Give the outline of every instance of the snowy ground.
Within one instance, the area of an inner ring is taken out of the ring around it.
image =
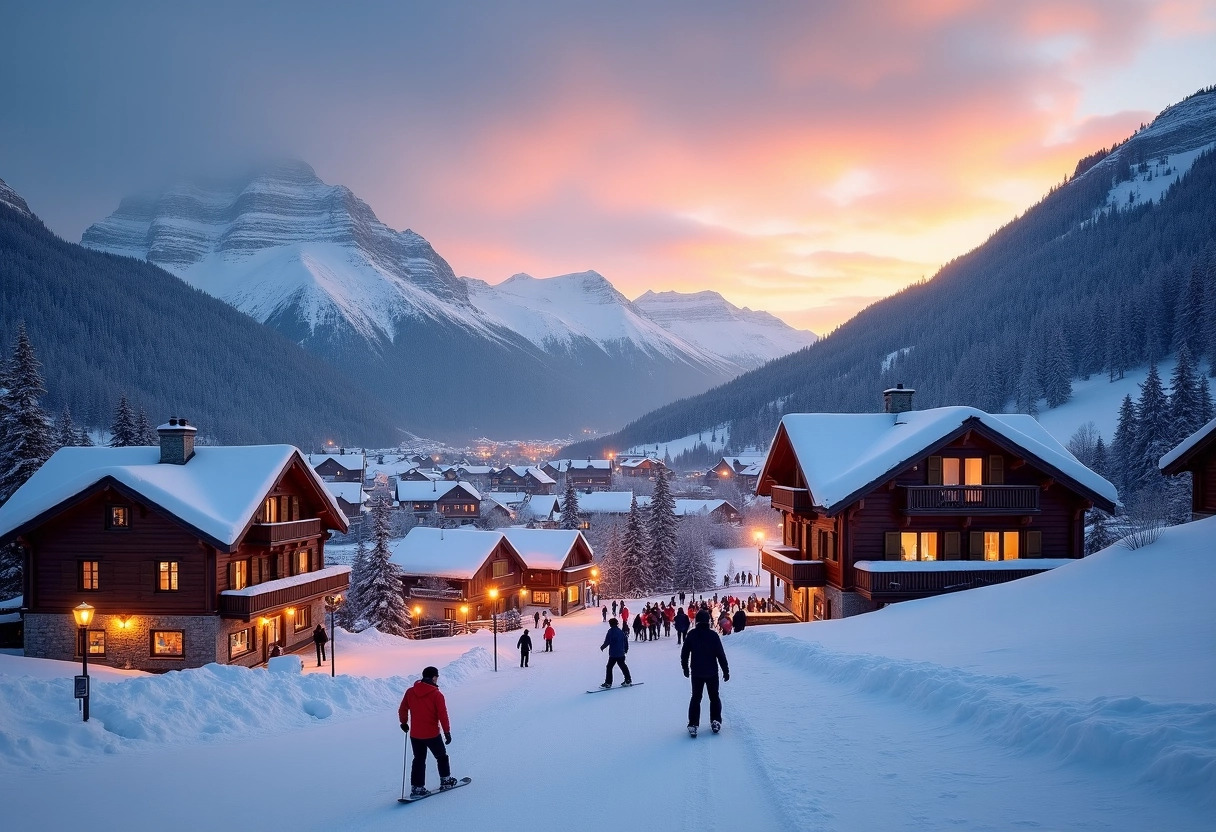
[[[1211,556],[1216,520],[1171,529],[1152,547],[1135,551],[1117,548],[1035,578],[892,608],[845,621],[753,628],[725,638],[733,676],[723,685],[725,727],[691,741],[684,732],[687,693],[674,638],[630,645],[629,664],[641,687],[586,695],[602,679],[601,616],[589,611],[557,621],[556,653],[535,652],[529,669],[519,669],[513,634],[500,634],[498,673],[494,673],[491,633],[412,643],[373,634],[338,634],[338,679],[314,667],[303,675],[219,667],[162,675],[104,674],[94,685],[93,720],[82,726],[69,692],[75,666],[0,655],[0,804],[14,828],[124,830],[243,828],[346,829],[516,829],[569,824],[582,829],[662,828],[842,830],[962,829],[1211,830],[1216,798],[1216,615],[1210,602],[1216,583]],[[453,772],[474,777],[473,788],[410,806],[398,806],[405,744],[394,713],[402,689],[430,662],[439,666],[453,721]]]

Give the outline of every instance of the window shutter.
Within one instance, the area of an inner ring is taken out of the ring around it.
[[[229,562],[227,566],[227,578],[228,588],[231,589],[235,588],[235,563]]]
[[[291,521],[298,521],[300,518],[300,513],[299,500],[298,496],[291,496]]]
[[[942,458],[939,456],[931,456],[928,458],[927,471],[927,484],[932,485],[938,485],[942,484]]]
[[[1042,558],[1042,532],[1039,530],[1029,530],[1026,532],[1025,549],[1026,557],[1031,558]]]
[[[900,560],[900,532],[885,532],[885,543],[884,556],[886,560]]]
[[[961,556],[961,533],[957,531],[946,531],[943,536],[943,558],[947,560],[959,560]]]
[[[316,571],[321,568],[319,562],[319,554],[317,549],[310,549],[309,551],[310,571]]]
[[[989,458],[989,480],[988,484],[995,485],[1004,485],[1004,460],[1002,455],[991,455]]]
[[[981,531],[971,531],[969,545],[969,559],[982,560],[984,547],[984,533]]]

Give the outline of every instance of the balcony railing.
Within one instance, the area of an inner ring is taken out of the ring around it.
[[[773,486],[771,490],[771,502],[772,508],[798,514],[812,513],[813,509],[811,497],[808,489],[802,488],[794,488],[783,486]]]
[[[317,577],[311,580],[305,579],[308,574],[269,582],[234,592],[222,592],[219,597],[219,612],[223,617],[248,619],[263,612],[293,604],[318,596],[344,592],[349,587],[350,567],[328,567],[317,572]]]
[[[252,545],[275,545],[302,540],[321,535],[321,523],[319,517],[310,519],[273,523],[255,523],[251,527],[244,541]]]
[[[906,495],[905,512],[909,514],[1016,514],[1039,512],[1039,488],[1032,485],[973,485],[947,486],[933,485],[929,486],[904,486]]]
[[[1038,565],[1032,560],[1026,560],[1026,568],[993,570],[988,569],[937,571],[868,571],[861,569],[854,569],[854,579],[857,591],[865,598],[876,601],[896,601],[927,597],[988,585],[999,584],[1048,571],[1053,565],[1046,564]]]
[[[795,587],[820,587],[826,585],[826,566],[823,561],[805,560],[797,560],[765,548],[761,554],[761,567]]]
[[[409,596],[413,598],[441,600],[459,600],[463,598],[463,592],[459,589],[441,589],[421,587],[416,586],[409,589]]]

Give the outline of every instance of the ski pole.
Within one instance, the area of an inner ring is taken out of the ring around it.
[[[403,756],[403,770],[402,791],[401,796],[403,800],[405,798],[406,782],[406,772],[408,763],[409,739],[408,734],[405,740],[405,746]]]

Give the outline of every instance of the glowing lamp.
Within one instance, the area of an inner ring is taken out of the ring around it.
[[[287,608],[286,612],[289,617],[294,617],[296,611],[294,607],[290,607],[292,608]]]
[[[599,572],[598,568],[593,567],[591,570],[591,575],[593,579],[598,578]]]
[[[268,624],[268,619],[265,617],[261,617],[259,620],[260,625],[264,627]]]
[[[488,593],[490,598],[496,600],[499,595],[499,590],[496,588],[491,588]]]
[[[131,616],[126,614],[118,615],[118,625],[120,629],[129,629],[131,625],[130,622]]]
[[[92,621],[95,608],[85,602],[83,602],[72,610],[78,628],[83,628],[89,625]]]
[[[462,605],[460,609],[463,614],[467,615],[469,608],[467,605]]]
[[[421,614],[422,609],[420,606],[416,605],[413,609],[415,616],[417,616]]]

